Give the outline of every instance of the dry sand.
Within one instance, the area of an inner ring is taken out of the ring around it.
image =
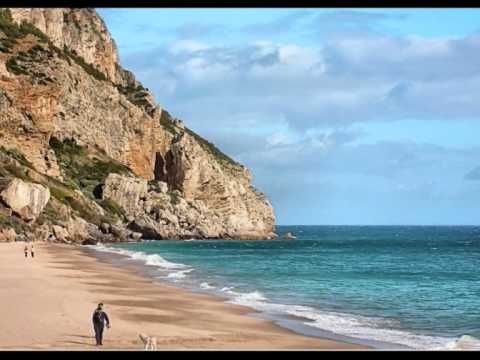
[[[91,315],[98,302],[104,302],[106,311],[111,319],[112,329],[105,329],[103,349],[143,349],[137,334],[142,333],[157,337],[158,349],[360,349],[366,347],[299,335],[276,325],[272,322],[248,316],[252,309],[226,303],[221,299],[213,296],[195,293],[154,281],[136,274],[132,269],[110,265],[87,254],[78,247],[58,245],[36,244],[36,257],[25,259],[23,253],[24,243],[2,243],[0,249],[0,349],[95,349],[91,323]]]

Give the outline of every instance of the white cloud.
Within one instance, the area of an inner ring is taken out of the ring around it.
[[[193,40],[187,39],[183,39],[177,41],[171,45],[170,50],[170,51],[173,55],[188,54],[194,53],[198,51],[205,50],[209,48],[209,46],[201,42]]]
[[[286,26],[281,20],[246,29],[249,39],[255,34],[261,34],[263,40],[241,44],[229,40],[227,36],[216,38],[214,42],[194,40],[195,27],[187,27],[182,38],[162,47],[127,57],[127,64],[155,94],[160,104],[229,154],[250,167],[264,190],[272,189],[273,201],[279,201],[290,193],[297,193],[302,184],[311,181],[308,198],[316,191],[316,181],[320,192],[329,183],[328,191],[323,191],[321,201],[332,199],[335,191],[354,197],[353,192],[365,191],[367,195],[388,196],[389,192],[396,193],[403,202],[415,201],[423,195],[456,199],[455,206],[444,202],[449,209],[473,201],[479,182],[464,180],[476,176],[480,149],[470,152],[424,144],[386,142],[362,143],[362,135],[351,131],[357,125],[368,129],[368,121],[401,122],[404,118],[427,122],[436,119],[435,126],[444,121],[455,121],[460,118],[476,120],[480,118],[480,33],[459,37],[394,36],[379,32],[383,20],[403,17],[352,11],[343,11],[317,17],[317,27],[296,35],[308,35],[297,42],[290,32],[280,32]],[[287,19],[292,30],[313,19],[313,15],[298,14]],[[282,41],[274,41],[280,33],[287,35]],[[431,183],[432,179],[442,179],[437,183]],[[412,141],[416,131],[412,128]]]
[[[283,145],[287,145],[291,143],[291,140],[290,140],[288,135],[284,133],[275,132],[266,138],[267,146],[271,147],[272,146]]]

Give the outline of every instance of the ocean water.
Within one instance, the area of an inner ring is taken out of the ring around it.
[[[127,260],[142,263],[152,276],[195,290],[214,293],[225,297],[226,301],[253,307],[268,317],[294,324],[297,331],[312,334],[328,334],[342,336],[380,347],[405,347],[417,349],[480,349],[480,227],[466,226],[277,226],[277,233],[291,232],[298,238],[291,240],[247,241],[225,240],[147,241],[140,243],[123,243],[112,247],[96,246],[96,250],[123,254]]]

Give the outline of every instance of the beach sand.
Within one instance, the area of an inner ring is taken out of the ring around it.
[[[245,315],[254,311],[250,308],[226,303],[219,297],[191,292],[149,279],[126,267],[114,266],[89,255],[78,247],[36,243],[36,257],[25,259],[23,251],[24,243],[3,243],[0,248],[0,349],[96,349],[91,323],[91,315],[98,302],[103,302],[112,324],[111,329],[105,329],[103,349],[142,349],[143,345],[138,337],[139,332],[157,337],[158,349],[363,349],[367,347],[300,335],[276,325],[273,322]]]

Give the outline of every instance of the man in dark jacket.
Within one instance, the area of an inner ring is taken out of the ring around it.
[[[107,328],[110,328],[110,322],[108,316],[103,310],[103,303],[99,303],[98,306],[94,312],[92,316],[92,320],[95,333],[96,343],[97,347],[102,345],[104,325],[106,324]]]

